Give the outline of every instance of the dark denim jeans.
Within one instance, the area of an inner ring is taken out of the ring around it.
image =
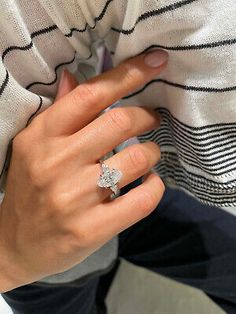
[[[236,313],[236,217],[219,209],[203,205],[183,192],[167,189],[164,197],[156,210],[148,217],[122,233],[119,237],[119,256],[134,264],[171,278],[178,281],[200,289],[204,292],[222,308],[228,313]],[[11,291],[2,295],[16,314],[85,314],[106,313],[103,301],[115,272],[114,269],[111,273],[99,278],[95,276],[82,285],[78,285],[76,281],[68,284],[40,286],[36,284],[28,285]]]

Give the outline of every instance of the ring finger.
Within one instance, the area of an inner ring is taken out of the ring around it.
[[[122,151],[114,155],[105,161],[103,162],[111,169],[116,169],[122,172],[122,176],[118,184],[118,188],[121,188],[134,181],[140,177],[146,174],[151,168],[155,166],[160,159],[160,152],[159,148],[154,142],[148,142],[143,144],[137,144],[130,146],[126,148]],[[91,177],[95,178],[95,180],[90,180],[90,185],[88,188],[92,193],[90,191],[91,198],[88,200],[94,204],[100,203],[106,199],[111,196],[112,192],[110,188],[106,189],[102,188],[97,185],[97,181],[102,173],[101,165],[97,164],[96,165],[92,172]],[[94,186],[95,188],[95,194],[94,191]]]

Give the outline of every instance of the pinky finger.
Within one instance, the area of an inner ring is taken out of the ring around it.
[[[155,173],[150,173],[142,184],[135,188],[131,190],[126,194],[106,204],[101,207],[96,209],[96,214],[99,218],[100,228],[95,230],[102,230],[103,235],[99,235],[103,238],[103,241],[107,241],[111,238],[144,218],[150,214],[156,208],[160,201],[163,195],[165,188],[163,183],[159,177]]]

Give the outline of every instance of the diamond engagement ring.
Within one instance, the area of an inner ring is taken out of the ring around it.
[[[105,164],[101,161],[100,162],[102,168],[102,172],[103,172],[100,176],[97,182],[97,185],[102,188],[110,188],[114,194],[115,195],[117,195],[119,190],[117,184],[120,180],[122,176],[122,172],[113,168],[114,169],[111,169]]]

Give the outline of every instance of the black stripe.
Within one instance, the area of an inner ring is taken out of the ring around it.
[[[188,181],[191,181],[191,184],[196,185],[202,185],[207,190],[217,190],[220,192],[222,192],[223,190],[227,190],[230,188],[231,190],[232,186],[235,190],[236,186],[236,180],[234,179],[225,183],[220,183],[207,178],[200,175],[186,170],[185,168],[181,167],[182,168],[181,169]],[[178,167],[179,168],[181,166],[175,164],[173,169],[174,173]],[[168,163],[168,168],[170,168],[171,164]]]
[[[198,151],[192,150],[189,149],[188,145],[182,143],[178,141],[176,141],[177,143],[178,153],[184,156],[189,156],[190,158],[194,156],[194,160],[199,163],[202,164],[206,164],[213,161],[218,161],[223,158],[227,156],[222,162],[227,162],[230,157],[234,155],[234,159],[235,157],[236,151],[236,147],[235,140],[230,143],[221,149],[216,151],[214,155],[214,153],[203,155],[201,155]],[[175,147],[174,142],[176,142],[168,137],[154,137],[147,139],[139,136],[138,139],[142,142],[152,141],[157,143],[158,145],[163,146],[170,146]],[[216,157],[208,158],[203,158],[206,157],[212,157],[210,156],[214,156]],[[220,153],[224,153],[220,155],[217,154]]]
[[[215,148],[219,148],[218,144],[221,143],[222,147],[224,144],[225,146],[232,142],[232,139],[236,140],[236,132],[232,131],[231,133],[235,134],[235,136],[233,136],[221,139],[221,138],[223,134],[219,134],[218,139],[217,136],[215,140],[211,140],[211,138],[207,138],[203,139],[197,137],[193,139],[185,135],[177,128],[175,128],[171,125],[170,127],[169,125],[169,130],[166,132],[171,132],[174,136],[174,138],[186,143],[191,146],[194,150],[196,150],[200,152],[207,152],[211,150],[215,150]],[[208,149],[202,149],[204,148],[202,147],[206,148]],[[224,133],[227,134],[227,133],[228,132]]]
[[[211,165],[207,168],[200,164],[190,157],[191,158],[187,158],[187,154],[186,153],[182,154],[183,153],[178,152],[180,162],[181,160],[186,164],[192,166],[195,168],[196,168],[200,169],[206,173],[210,174],[212,177],[213,175],[215,176],[230,172],[234,170],[235,169],[231,169],[225,170],[227,168],[231,168],[229,167],[235,166],[235,155],[231,158],[228,159],[226,163],[222,166],[217,168],[217,169],[212,169],[212,168],[213,165]],[[170,159],[171,154],[169,154],[168,159],[168,161],[171,161],[171,157]],[[224,169],[224,172],[220,171],[220,170]],[[222,165],[223,163],[221,162],[220,164]],[[211,169],[213,170],[209,171],[209,169]],[[232,161],[233,159],[233,162],[229,162]]]
[[[102,20],[102,19],[104,16],[110,3],[114,1],[115,0],[108,0],[105,5],[102,11],[99,16],[94,19],[94,26],[90,27],[90,29],[95,29],[96,26],[98,21]],[[72,37],[73,33],[73,32],[77,32],[82,33],[86,31],[89,26],[89,25],[90,24],[86,23],[84,28],[82,29],[75,28],[71,28],[69,33],[65,34],[66,37]]]
[[[54,84],[57,79],[57,71],[59,67],[72,63],[75,59],[76,53],[74,53],[73,59],[67,62],[63,63],[60,64],[55,67],[55,78],[52,82],[48,83],[44,83],[38,82],[32,83],[27,86],[26,89],[28,89],[34,85],[37,84],[50,85]],[[41,96],[39,96],[40,101],[39,105],[37,109],[29,118],[27,122],[26,127],[27,127],[30,122],[30,121],[40,110],[43,104],[43,101]],[[3,92],[9,80],[9,74],[7,70],[6,71],[6,76],[5,80],[0,89],[0,97]],[[7,159],[7,157],[6,156],[3,168],[0,175],[0,180],[2,176],[3,175]],[[34,32],[36,37],[36,33],[38,34],[42,34],[39,32]],[[90,54],[90,56],[89,59],[91,56]]]
[[[114,27],[110,28],[115,32],[120,33],[126,35],[132,34],[135,29],[136,25],[140,22],[152,17],[161,15],[167,12],[175,10],[184,6],[192,3],[197,1],[199,0],[183,0],[161,8],[156,10],[146,12],[139,16],[135,23],[135,25],[130,29],[125,30],[123,29],[118,29]]]
[[[213,166],[215,164],[211,162],[213,162],[221,159],[224,158],[222,162],[227,162],[230,158],[231,160],[231,156],[234,156],[234,159],[236,159],[236,144],[234,145],[230,145],[228,149],[228,147],[223,147],[222,149],[218,150],[217,151],[215,155],[213,154],[207,154],[203,156],[205,157],[209,157],[206,159],[200,158],[201,155],[197,153],[193,154],[192,151],[190,154],[186,153],[186,149],[184,152],[184,155],[192,157],[194,154],[195,160],[196,160],[200,163],[212,163]],[[208,158],[212,156],[216,156],[211,158]],[[223,154],[218,154],[221,153]],[[225,158],[226,157],[228,158]]]
[[[142,51],[142,53],[144,53],[152,49],[157,49],[157,48],[174,51],[198,50],[214,48],[224,46],[232,45],[236,44],[236,39],[226,39],[228,40],[223,40],[221,41],[203,44],[196,44],[181,46],[172,46],[156,45],[152,45]]]
[[[43,104],[43,100],[41,96],[38,96],[40,101],[37,109],[29,118],[26,124],[26,128],[29,125],[30,121],[40,110]],[[4,173],[4,172],[6,169],[7,162],[8,158],[8,153],[5,158],[4,164],[0,175],[0,179],[1,179]],[[13,139],[10,140],[10,141],[11,142]]]
[[[51,85],[54,84],[57,80],[58,76],[57,75],[57,71],[61,66],[69,64],[74,62],[76,54],[75,52],[73,58],[73,59],[67,62],[63,63],[60,64],[55,67],[55,78],[52,82],[48,83],[36,82],[30,84],[25,88],[28,89],[34,85],[37,84],[47,85]],[[43,101],[41,96],[39,96],[40,100],[40,101],[39,105],[37,109],[29,118],[27,122],[26,127],[27,127],[30,121],[38,112],[41,108],[43,104]],[[6,78],[3,84],[0,89],[0,97],[3,92],[9,80],[9,74],[7,70],[6,71]],[[3,168],[0,176],[0,180],[4,172],[4,167]],[[4,166],[5,165],[7,157],[5,160]]]
[[[41,96],[39,96],[40,102],[37,109],[29,118],[27,122],[26,127],[28,126],[31,120],[40,110],[43,104],[43,100]]]
[[[184,132],[177,126],[172,123],[172,121],[168,121],[168,123],[163,122],[160,129],[155,130],[150,134],[144,134],[142,135],[146,138],[156,136],[154,135],[161,136],[163,132],[164,134],[169,133],[171,132],[182,140],[186,140],[187,143],[191,143],[193,145],[197,147],[205,147],[209,146],[213,144],[217,144],[221,141],[223,136],[223,144],[227,144],[226,140],[231,140],[229,139],[235,138],[236,140],[236,128],[231,130],[227,130],[220,132],[220,130],[215,129],[214,135],[210,135],[203,138],[201,135],[197,135],[197,133],[195,136],[189,135]],[[213,146],[208,149],[214,149],[214,146]],[[230,135],[232,136],[227,136]]]
[[[187,144],[183,144],[185,143],[181,142],[181,138],[179,141],[176,137],[174,140],[184,147],[184,148],[188,150],[189,149],[189,145],[193,150],[189,152],[192,152],[193,154],[202,155],[204,157],[205,155],[200,153],[205,153],[209,152],[210,148],[200,149],[201,148],[196,149],[191,145],[187,142]],[[235,145],[235,139],[233,139],[229,141],[224,145],[224,149],[229,148],[231,148],[234,143]],[[215,144],[214,149],[222,148],[223,144],[221,143],[220,143],[216,145]],[[214,152],[211,154],[212,155],[208,154],[209,156],[214,155]],[[216,153],[218,152],[217,150]]]
[[[144,49],[140,54],[141,54],[153,49],[163,49],[171,51],[179,51],[198,50],[209,49],[219,47],[228,46],[236,44],[236,39],[226,39],[228,40],[224,40],[210,43],[200,44],[196,44],[181,46],[174,46],[156,45],[154,44]],[[113,55],[116,53],[114,51],[110,51],[110,54]]]
[[[17,50],[26,51],[32,48],[33,47],[33,43],[31,40],[30,44],[27,45],[22,47],[16,46],[12,46],[7,48],[3,53],[2,58],[3,63],[6,56],[9,52]]]
[[[194,91],[214,93],[219,93],[232,91],[236,90],[236,85],[234,86],[220,88],[210,87],[191,86],[184,85],[168,81],[169,80],[159,79],[158,80],[154,80],[154,81],[162,83],[175,87],[190,91]]]
[[[210,154],[202,155],[197,150],[193,150],[189,149],[188,145],[181,143],[179,140],[171,139],[168,137],[153,137],[148,139],[139,136],[139,140],[142,142],[152,141],[163,147],[166,146],[170,146],[174,147],[177,146],[178,150],[178,154],[182,157],[183,160],[191,160],[195,162],[195,167],[197,163],[198,164],[202,166],[202,165],[206,165],[206,167],[208,163],[212,163],[208,166],[208,168],[212,166],[223,164],[225,164],[229,161],[234,159],[235,160],[236,159],[235,154],[236,156],[236,147],[235,140],[230,143],[229,143],[225,146],[221,145],[222,148]],[[177,145],[174,145],[174,142],[176,142]],[[215,164],[211,162],[216,161]],[[218,154],[221,153],[223,154]],[[213,158],[208,158],[211,157]]]
[[[170,140],[173,132],[174,136],[175,134],[174,130],[175,131],[178,131],[176,132],[177,138],[179,134],[181,140],[182,140],[184,136],[187,140],[187,143],[189,143],[189,139],[190,139],[194,142],[190,142],[194,144],[193,145],[197,142],[197,144],[202,141],[204,142],[207,140],[212,139],[212,137],[204,138],[202,138],[197,135],[194,137],[189,137],[184,133],[182,133],[182,130],[175,126],[166,124],[167,123],[162,123],[160,129],[155,130],[151,132],[142,134],[140,137],[148,140],[148,139],[161,137],[163,135],[168,136]],[[236,138],[236,131],[228,131],[230,132],[225,132],[225,134],[230,134],[231,132],[233,136],[234,134],[234,138]],[[222,132],[221,134],[219,130],[219,139],[223,134]],[[227,139],[233,138],[231,137],[227,137]],[[208,144],[212,144],[213,142],[209,143],[205,143]],[[215,142],[218,143],[219,141]],[[202,147],[202,145],[199,146]]]
[[[154,141],[163,147],[164,146],[177,147],[179,159],[183,161],[187,164],[203,170],[205,172],[210,174],[211,176],[229,173],[235,165],[236,151],[236,144],[235,140],[236,136],[236,123],[231,129],[231,125],[224,125],[224,129],[219,129],[216,126],[214,130],[211,128],[210,134],[204,132],[204,138],[202,135],[202,131],[194,131],[196,133],[186,134],[186,129],[182,127],[181,122],[176,119],[173,122],[172,116],[168,110],[162,109],[158,111],[162,113],[162,123],[160,128],[146,133],[138,137],[141,142]]]
[[[5,49],[5,50],[2,55],[2,60],[4,63],[4,60],[7,54],[12,51],[17,50],[28,50],[32,48],[33,47],[33,43],[32,41],[27,45],[22,47],[16,46],[11,46]],[[53,26],[50,26],[40,30],[34,32],[30,35],[32,39],[37,36],[48,33],[58,28],[57,27],[56,25],[55,25],[51,25]],[[4,81],[0,87],[0,96],[1,96],[5,89],[8,83],[9,79],[9,74],[7,70],[6,71],[6,75]]]
[[[188,182],[185,181],[178,177],[179,176],[175,177],[174,176],[170,174],[169,177],[173,179],[176,185],[188,191],[196,197],[203,202],[208,204],[211,205],[223,207],[230,207],[234,204],[236,204],[236,196],[235,192],[232,196],[229,196],[224,194],[220,194],[220,196],[218,199],[217,194],[218,193],[212,193],[209,195],[204,195],[206,194],[200,192],[196,189],[190,189]]]
[[[2,95],[9,81],[9,73],[6,69],[6,75],[4,80],[1,86],[0,87],[0,97]]]
[[[201,162],[200,155],[203,159],[205,157],[209,157],[217,155],[217,154],[222,152],[226,153],[226,150],[228,153],[228,149],[232,149],[236,148],[235,139],[233,139],[224,145],[220,143],[213,148],[220,148],[222,149],[206,154],[201,154],[201,152],[209,152],[210,148],[202,149],[196,149],[191,145],[187,142],[186,143],[177,138],[166,137],[166,139],[162,137],[159,138],[157,133],[152,137],[145,138],[144,136],[138,136],[138,137],[142,142],[147,141],[156,141],[160,146],[162,141],[168,140],[166,141],[169,143],[173,143],[170,145],[175,146],[174,143],[176,143],[177,147],[180,152],[183,151],[185,155],[185,153],[189,152],[191,156],[194,156],[197,160]],[[216,157],[211,159],[214,160],[218,160],[219,156]],[[233,154],[234,152],[230,153],[229,152],[229,156]]]
[[[183,168],[178,164],[173,164],[169,163],[167,168],[166,164],[161,163],[157,165],[153,168],[163,177],[171,177],[171,173],[172,174],[176,177],[182,177],[182,180],[188,183],[189,187],[190,187],[197,190],[202,188],[206,193],[212,193],[217,192],[221,194],[225,193],[226,195],[230,194],[232,190],[236,193],[236,180],[233,180],[232,184],[228,184],[220,183],[213,185],[212,186],[211,180],[204,178],[204,180],[198,180],[196,176],[192,178],[192,173]]]
[[[169,121],[173,122],[176,126],[180,128],[185,132],[195,136],[199,135],[200,136],[216,132],[220,132],[224,130],[228,130],[230,129],[235,130],[236,128],[236,123],[234,122],[228,123],[219,123],[207,125],[199,127],[196,127],[188,125],[182,122],[172,115],[170,111],[168,109],[161,107],[153,109],[159,112],[163,117],[163,119],[167,119]]]
[[[173,147],[173,142],[171,141],[164,141],[160,140],[160,142],[159,140],[157,144],[163,147],[169,147],[169,146]]]
[[[141,93],[146,90],[149,86],[155,83],[161,83],[166,84],[173,87],[178,88],[189,91],[203,92],[212,93],[222,93],[226,92],[235,91],[236,90],[236,86],[224,87],[224,88],[204,87],[190,86],[184,85],[177,83],[172,82],[162,79],[155,79],[146,84],[144,87],[136,92],[122,98],[123,99],[128,99],[133,97]]]
[[[4,60],[7,54],[12,51],[17,50],[25,51],[31,49],[33,46],[33,42],[32,40],[29,44],[21,47],[22,46],[11,46],[6,49],[5,50],[2,55],[2,60],[4,63]],[[51,25],[53,26],[50,26],[40,30],[34,32],[30,35],[31,39],[35,38],[36,37],[44,34],[49,33],[54,30],[58,29],[59,28],[55,25]]]
[[[182,159],[185,163],[195,168],[197,168],[212,176],[216,176],[225,174],[236,170],[235,157],[230,159],[234,161],[225,166],[222,166],[217,169],[213,169],[210,171],[209,169],[212,167],[207,168],[201,165],[199,166],[194,162],[192,162],[186,158],[185,159],[185,160]],[[168,162],[169,162],[173,161],[173,157],[175,162],[176,160],[176,154],[174,153],[169,152],[167,158]],[[180,159],[182,154],[178,154],[180,155],[180,158],[178,156],[178,159]],[[230,167],[234,167],[229,169],[226,169]],[[219,171],[223,169],[225,170],[223,171]]]
[[[214,136],[210,135],[206,137],[202,138],[202,133],[200,134],[195,133],[190,135],[185,132],[186,130],[181,127],[181,122],[176,119],[173,122],[171,115],[162,115],[163,123],[162,123],[160,131],[166,131],[166,133],[170,133],[180,140],[181,143],[186,141],[187,145],[191,147],[199,152],[208,152],[215,149],[221,147],[218,145],[224,135],[224,142],[221,143],[222,147],[227,146],[234,143],[236,135],[236,124],[234,123],[232,129],[227,125],[228,128],[220,129],[216,125],[214,128]],[[145,137],[151,137],[149,136],[156,137],[160,136],[159,130],[155,130],[150,133],[146,135],[146,134],[142,135]],[[213,146],[206,149],[202,149],[202,147],[206,147],[213,144],[218,144],[215,146]],[[226,135],[234,135],[229,137],[225,138]],[[213,134],[213,129],[211,133],[210,131],[209,134]],[[209,156],[213,153],[206,155],[203,156]],[[218,140],[211,140],[216,138]],[[201,149],[195,148],[200,147]]]
[[[185,189],[193,194],[203,201],[209,202],[212,204],[217,204],[222,206],[226,206],[225,201],[229,202],[229,206],[233,206],[231,204],[236,202],[236,192],[234,187],[232,192],[232,187],[228,187],[228,189],[224,190],[219,189],[218,191],[208,191],[207,192],[206,187],[202,186],[202,189],[199,185],[197,186],[193,186],[189,184],[188,180],[189,179],[184,176],[183,175],[181,171],[179,170],[174,169],[174,173],[173,175],[173,171],[167,171],[165,166],[164,165],[160,167],[155,167],[155,170],[162,176],[162,172],[167,173],[167,177],[173,179],[175,183],[176,184],[181,187]],[[164,174],[163,177],[165,178]]]
[[[2,169],[2,170],[0,174],[0,181],[4,173],[7,162],[7,153],[5,159]],[[11,138],[11,140],[10,143],[12,140]]]
[[[229,160],[232,160],[231,156],[235,156],[233,158],[236,159],[236,144],[235,141],[233,146],[232,143],[228,145],[230,147],[224,147],[221,149],[216,151],[215,154],[210,154],[202,155],[197,152],[198,151],[193,151],[188,149],[188,145],[182,145],[182,149],[181,150],[181,145],[177,145],[177,147],[179,151],[178,153],[185,158],[185,156],[191,158],[194,156],[194,160],[199,164],[205,164],[209,163],[213,166],[218,164],[219,163],[225,163]],[[142,142],[153,141],[160,145],[161,146],[170,146],[174,147],[174,141],[167,136],[158,137],[158,136],[150,138],[144,138],[139,136],[139,140]],[[212,156],[216,156],[211,158],[207,158],[205,157],[210,157]],[[225,158],[223,160],[219,161],[221,158]],[[218,161],[217,163],[212,163],[214,161]],[[204,156],[201,159],[200,156]],[[224,154],[219,154],[219,153],[223,153]]]
[[[9,141],[8,145],[5,159],[4,164],[2,168],[2,170],[0,176],[0,180],[1,180],[4,173],[5,172],[9,169],[11,159],[12,149],[13,138]]]
[[[57,70],[61,67],[65,65],[67,65],[73,63],[75,59],[76,53],[75,51],[73,58],[70,61],[61,63],[56,66],[54,70],[55,72],[55,77],[53,81],[47,83],[43,82],[35,82],[31,83],[27,86],[26,87],[27,91],[28,90],[33,86],[36,85],[40,85],[49,86],[55,84],[55,83],[57,80],[58,79]]]
[[[170,172],[168,172],[168,178],[174,180],[174,184],[185,189],[186,190],[192,193],[196,197],[202,201],[208,201],[212,203],[210,204],[221,204],[221,206],[226,206],[224,202],[228,202],[229,206],[232,206],[232,204],[236,203],[236,192],[234,191],[233,191],[229,194],[227,194],[227,191],[220,191],[216,192],[210,191],[206,192],[206,188],[204,191],[204,188],[200,189],[196,186],[190,186],[189,182],[183,176],[183,175],[174,174]],[[165,180],[165,178],[158,169],[154,170]],[[166,172],[164,169],[162,171]],[[167,183],[168,185],[168,180]]]
[[[195,168],[197,163],[198,166],[199,164],[199,168],[200,168],[206,172],[208,171],[208,173],[212,175],[213,173],[218,175],[219,174],[218,171],[224,169],[226,173],[233,170],[227,170],[225,169],[235,165],[236,164],[235,161],[236,157],[235,152],[231,154],[231,157],[229,157],[225,152],[225,157],[227,157],[227,159],[221,160],[218,159],[218,161],[214,163],[212,163],[206,167],[203,165],[206,165],[206,162],[204,163],[200,161],[197,159],[193,159],[191,155],[192,154],[187,154],[186,152],[182,153],[183,152],[178,152],[181,159],[185,162],[189,164],[194,165]],[[209,173],[208,169],[212,169],[211,173],[210,171]],[[213,168],[216,166],[220,166],[215,169]],[[210,161],[208,160],[207,162],[209,163]],[[232,162],[229,161],[234,161]]]
[[[192,190],[193,191],[197,194],[203,195],[207,197],[214,195],[214,197],[218,197],[220,201],[224,196],[226,199],[230,199],[234,198],[235,201],[236,199],[236,193],[235,189],[232,191],[231,192],[232,189],[222,191],[222,195],[220,192],[221,191],[210,191],[210,196],[204,187],[194,186]],[[173,172],[169,171],[168,176],[169,178],[173,179],[179,183],[179,181],[186,185],[187,190],[190,190],[189,183],[186,178],[186,177],[183,176],[181,172],[177,171],[174,175]],[[165,167],[159,167],[161,168],[155,167],[155,169],[159,174],[162,171],[166,173],[166,171]]]
[[[211,179],[209,179],[200,175],[186,170],[185,168],[181,167],[181,171],[182,169],[186,175],[187,178],[188,176],[188,180],[190,180],[196,184],[202,184],[207,189],[212,189],[222,191],[220,190],[226,189],[226,190],[233,187],[232,186],[236,189],[236,181],[235,179],[231,180],[226,183],[220,183]],[[178,157],[176,157],[176,162],[175,167],[179,167],[178,161]],[[168,167],[169,169],[170,165],[168,162]],[[163,151],[162,153],[162,157],[164,155]],[[220,185],[220,189],[219,187]]]
[[[50,32],[55,30],[58,29],[58,26],[54,24],[54,25],[49,26],[43,29],[36,31],[31,34],[31,37],[32,39],[38,36],[48,33],[50,33]]]

